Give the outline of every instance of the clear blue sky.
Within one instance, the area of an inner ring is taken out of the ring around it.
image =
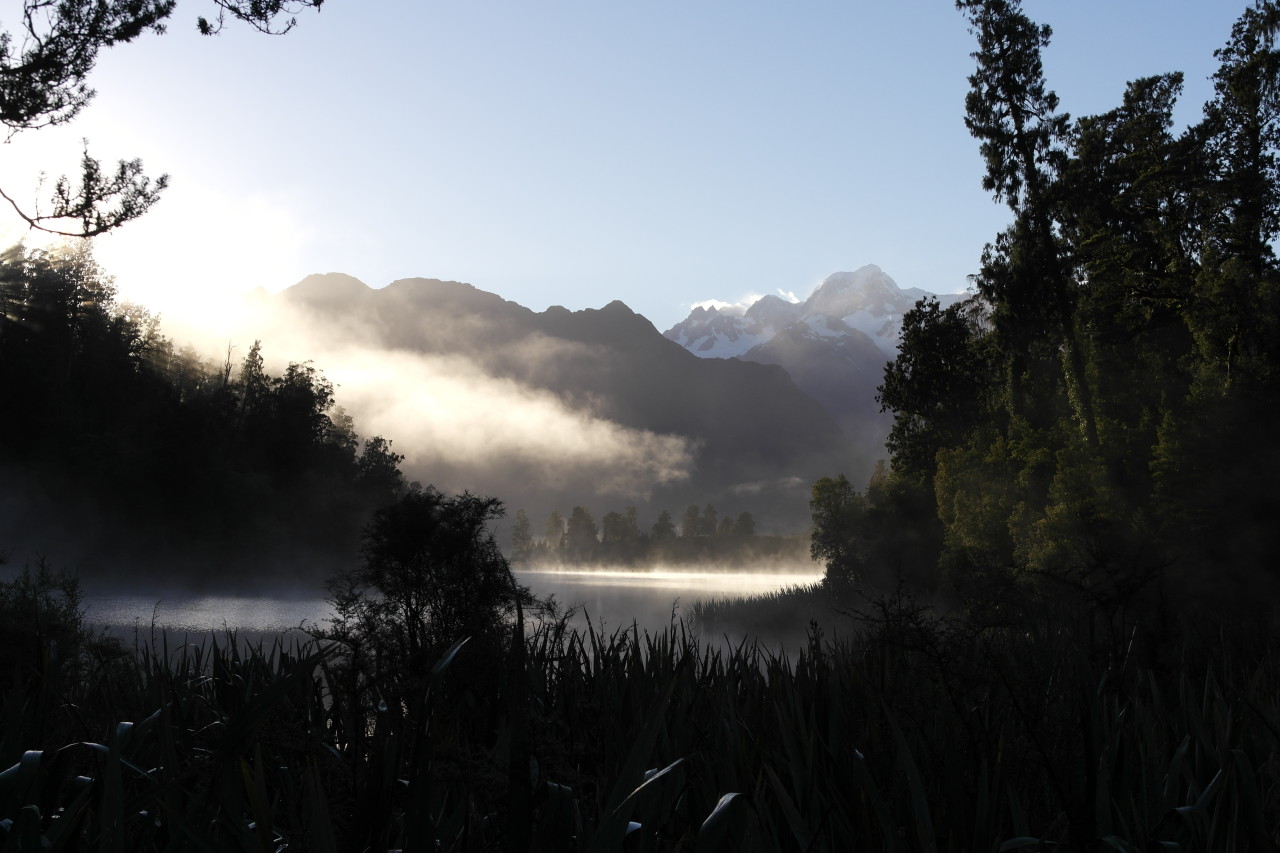
[[[830,272],[876,263],[905,287],[958,291],[1007,215],[981,190],[981,161],[962,121],[973,40],[951,3],[918,0],[823,2],[562,2],[382,2],[330,0],[283,39],[235,28],[212,40],[194,34],[194,17],[209,10],[195,1],[181,3],[169,34],[112,50],[92,78],[100,96],[70,129],[22,134],[3,152],[0,186],[30,199],[36,172],[72,169],[81,136],[104,159],[141,156],[151,172],[173,175],[168,196],[147,218],[100,242],[97,251],[125,294],[172,314],[213,311],[210,294],[259,286],[278,291],[312,272],[346,271],[377,287],[410,275],[459,279],[539,310],[556,303],[578,310],[621,299],[664,330],[700,301],[792,290],[802,298]],[[1048,81],[1074,116],[1117,106],[1127,79],[1172,70],[1188,74],[1180,120],[1193,121],[1207,95],[1214,58],[1244,4],[1220,0],[1027,0],[1027,13],[1056,30],[1046,61]],[[0,2],[0,22],[12,28],[17,3]]]

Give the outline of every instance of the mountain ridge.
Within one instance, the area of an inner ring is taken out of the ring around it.
[[[309,276],[276,296],[280,303],[304,312],[300,321],[321,337],[337,338],[346,329],[359,329],[364,347],[456,361],[460,359],[494,381],[508,383],[514,394],[550,394],[565,408],[636,432],[641,441],[681,440],[692,456],[684,479],[655,483],[652,498],[677,511],[689,503],[714,503],[726,511],[734,507],[776,516],[794,527],[807,519],[808,486],[818,477],[867,464],[849,460],[847,442],[839,426],[819,403],[800,390],[782,367],[761,362],[700,359],[663,335],[649,320],[616,299],[599,308],[572,311],[555,305],[539,313],[466,283],[424,278],[399,279],[383,288],[361,290],[350,277]],[[412,477],[446,486],[477,483],[515,506],[558,505],[562,510],[589,499],[553,484],[500,482],[501,489],[467,476],[465,461],[439,458]],[[583,489],[600,487],[569,474],[561,478]],[[403,394],[425,393],[404,387]]]
[[[774,295],[765,295],[740,312],[697,306],[688,317],[662,334],[700,358],[741,360],[782,366],[801,390],[824,406],[863,456],[882,457],[884,441],[891,425],[891,414],[881,412],[875,397],[886,363],[896,357],[903,316],[922,298],[935,297],[944,307],[966,298],[967,294],[935,294],[916,288],[903,289],[879,267],[871,263],[850,272],[835,272],[825,278],[804,301],[789,302]]]

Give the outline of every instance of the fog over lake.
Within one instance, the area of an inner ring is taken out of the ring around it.
[[[686,616],[695,600],[761,594],[821,580],[821,572],[806,565],[792,572],[770,571],[755,572],[663,569],[643,570],[517,570],[515,575],[539,597],[554,595],[559,605],[582,608],[575,623],[581,625],[587,617],[593,624],[611,630],[636,624],[641,630],[665,629],[674,613]],[[101,594],[84,597],[87,620],[117,635],[131,635],[135,627],[145,635],[153,627],[167,631],[197,633],[230,629],[251,634],[281,633],[305,624],[323,624],[333,613],[323,595],[280,597],[265,596],[191,595]]]

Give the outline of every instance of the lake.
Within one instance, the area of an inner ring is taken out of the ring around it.
[[[586,618],[610,631],[634,623],[642,630],[661,630],[669,624],[673,612],[686,615],[695,600],[763,594],[791,586],[814,583],[822,577],[819,569],[805,566],[791,572],[749,572],[658,569],[642,571],[606,570],[517,570],[517,577],[539,597],[553,594],[561,605],[583,607],[577,621],[581,627]],[[232,629],[251,635],[268,635],[288,632],[304,624],[324,623],[333,613],[322,595],[285,597],[217,595],[161,596],[136,594],[86,595],[84,602],[88,622],[129,640],[137,629],[140,639],[145,640],[153,625],[170,633],[202,633]]]

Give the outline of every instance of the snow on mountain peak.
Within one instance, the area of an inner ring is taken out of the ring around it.
[[[741,316],[747,308],[747,304],[731,303],[716,299],[708,299],[691,304],[693,313],[702,312],[709,314],[724,314],[732,316]]]
[[[827,277],[804,303],[804,316],[822,315],[832,317],[844,317],[863,310],[879,315],[901,313],[909,308],[910,304],[905,302],[906,298],[895,282],[876,265],[868,265],[851,272],[837,272]]]
[[[794,293],[778,288],[780,296],[772,294],[735,303],[712,299],[697,302],[689,317],[663,334],[701,357],[742,357],[755,346],[769,341],[780,331],[802,322],[807,334],[832,339],[853,335],[866,335],[889,360],[896,355],[903,314],[928,293],[915,288],[904,291],[877,265],[869,264],[851,271],[835,272],[825,278],[804,301],[796,300]],[[945,306],[961,299],[962,295],[942,295],[940,300]]]
[[[892,420],[880,408],[876,395],[883,378],[885,363],[897,356],[903,317],[919,300],[934,295],[915,288],[904,291],[877,265],[866,265],[850,272],[836,272],[826,277],[804,301],[787,301],[795,295],[778,287],[778,295],[761,296],[739,316],[730,316],[713,308],[698,307],[684,320],[663,334],[699,357],[735,358],[780,366],[798,386],[826,409],[846,433],[867,448],[882,448]],[[945,307],[965,298],[964,294],[938,294],[938,302]]]

